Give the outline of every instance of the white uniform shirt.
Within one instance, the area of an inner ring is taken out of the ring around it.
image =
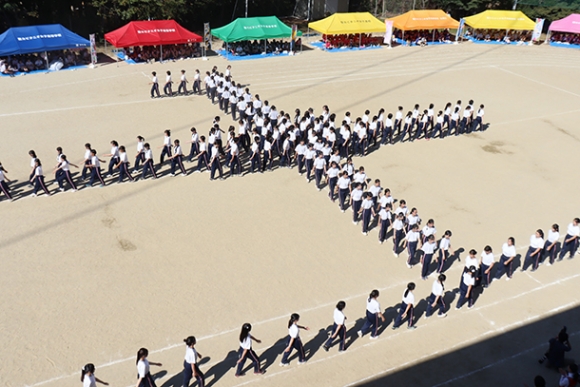
[[[344,325],[345,321],[345,316],[341,310],[335,309],[334,312],[333,316],[334,320],[334,323],[338,325]]]
[[[83,382],[83,387],[96,387],[96,381],[95,376],[91,374],[92,375],[84,375]]]
[[[359,201],[362,199],[363,191],[360,189],[354,189],[351,193],[351,197],[353,201]]]
[[[399,219],[395,219],[395,221],[393,223],[393,229],[398,230],[402,230],[404,225],[404,223]]]
[[[403,302],[408,305],[414,305],[415,301],[414,295],[413,295],[412,291],[408,291],[406,297],[404,292],[403,294],[402,301]]]
[[[395,214],[397,215],[403,213],[401,214],[406,215],[408,211],[408,207],[400,207],[400,206],[395,210]]]
[[[407,219],[409,226],[411,226],[418,223],[420,221],[420,217],[417,215],[409,215]]]
[[[450,239],[443,237],[440,241],[439,247],[441,249],[439,250],[446,251],[449,249],[450,245]]]
[[[515,246],[511,245],[510,247],[507,242],[503,244],[502,249],[502,255],[503,255],[508,258],[513,257],[516,255],[516,251]]]
[[[327,176],[330,178],[335,178],[337,177],[339,173],[339,169],[335,167],[332,167],[327,170]]]
[[[358,172],[354,174],[353,178],[353,182],[356,183],[361,183],[361,184],[365,183],[367,176],[364,172]]]
[[[391,204],[395,201],[394,200],[392,196],[383,195],[379,200],[381,207],[386,207],[387,204]]]
[[[177,145],[178,146],[174,146],[173,153],[175,155],[183,155],[182,151],[181,146]]]
[[[436,246],[436,242],[426,242],[421,248],[422,251],[426,254],[433,254],[435,250]]]
[[[299,337],[299,329],[298,327],[295,323],[291,325],[289,329],[289,335],[290,337],[295,339]]]
[[[423,227],[422,232],[422,233],[424,237],[429,237],[427,236],[433,235],[436,233],[436,229],[435,227],[431,227],[427,225]]]
[[[338,180],[337,184],[340,190],[341,189],[348,189],[350,185],[350,179],[347,177],[343,177],[341,176]]]
[[[567,230],[567,234],[573,237],[574,236],[580,236],[580,226],[576,226],[572,223],[571,222],[568,226]]]
[[[121,152],[119,158],[120,156],[120,162],[123,163],[127,163],[128,161],[128,157],[126,152]],[[68,161],[67,163],[66,170],[68,170]],[[63,170],[65,170],[65,167],[63,167]]]
[[[373,201],[369,199],[364,199],[361,206],[362,209],[365,210],[371,209],[373,205]]]
[[[388,212],[385,208],[381,208],[380,212],[379,210],[379,215],[382,221],[391,219],[391,214],[389,210]]]
[[[464,273],[463,276],[463,283],[468,286],[474,286],[475,282],[475,278],[468,273]]]
[[[432,294],[434,294],[436,296],[441,296],[443,295],[443,291],[444,289],[442,284],[437,280],[435,280],[432,286]]]
[[[552,230],[551,229],[548,233],[548,239],[547,237],[548,242],[552,243],[556,242],[559,238],[560,235],[559,232],[556,232]]]
[[[483,265],[490,266],[494,261],[494,257],[493,253],[490,253],[482,252],[481,257],[481,261]]]
[[[150,149],[148,149],[144,151],[144,155],[146,160],[152,160],[152,150]],[[97,161],[98,163],[98,160]]]
[[[537,249],[538,248],[543,248],[544,244],[544,242],[543,238],[537,237],[534,235],[533,234],[530,238],[530,247]]]
[[[188,347],[186,348],[185,357],[185,361],[190,364],[196,364],[197,362],[197,354],[196,350],[190,347]]]
[[[417,242],[420,236],[419,232],[413,231],[412,230],[408,232],[405,238],[408,242]]]
[[[95,168],[99,168],[100,166],[100,162],[97,156],[92,156],[91,159],[91,163]]]
[[[326,160],[323,158],[319,157],[314,160],[314,165],[315,169],[322,170],[324,169],[326,165]]]
[[[144,143],[143,141],[139,141],[138,143],[137,141],[137,152],[140,153],[142,152],[144,147]],[[89,158],[87,157],[86,157],[84,158]]]
[[[468,255],[465,260],[465,267],[469,268],[472,266],[474,266],[477,270],[479,267],[479,262],[476,257],[473,257],[473,258],[469,255]]]
[[[381,312],[381,308],[379,303],[376,299],[372,298],[369,300],[367,300],[367,309],[370,313],[374,314],[379,313]]]
[[[139,377],[139,378],[143,378],[150,372],[150,368],[149,363],[147,359],[143,359],[145,360],[139,360],[137,364],[137,369]]]
[[[242,349],[249,350],[252,348],[252,343],[251,336],[249,333],[244,340],[240,342],[240,346]]]
[[[382,187],[374,185],[369,188],[369,190],[374,198],[376,198],[378,195]]]

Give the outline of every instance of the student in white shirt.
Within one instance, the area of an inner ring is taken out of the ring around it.
[[[104,385],[108,385],[110,384],[99,379],[94,375],[95,371],[95,367],[93,363],[88,363],[82,368],[81,373],[81,382],[83,383],[83,387],[96,387],[96,383],[100,383]]]
[[[396,213],[396,217],[393,223],[393,251],[396,258],[399,252],[399,245],[404,238],[406,233],[404,226],[404,215],[401,213],[397,214]]]
[[[361,166],[352,177],[353,183],[360,183],[363,190],[365,190],[367,186],[367,176],[366,174],[363,166]]]
[[[139,168],[140,164],[144,162],[144,144],[145,139],[141,136],[137,136],[137,153],[136,153],[134,165],[132,173],[134,174],[138,173]]]
[[[190,336],[183,340],[186,345],[186,349],[183,366],[184,366],[183,377],[183,382],[182,386],[189,386],[192,377],[195,377],[199,387],[204,387],[205,383],[205,379],[204,375],[201,371],[198,366],[198,360],[202,358],[202,355],[196,351],[195,346],[196,342],[196,338],[194,336]]]
[[[324,174],[326,174],[327,161],[326,161],[322,152],[321,151],[313,162],[313,164],[315,175],[315,181],[318,191],[320,191],[322,187],[321,184]]]
[[[553,224],[551,229],[548,233],[548,236],[546,240],[542,254],[545,257],[549,257],[547,264],[548,267],[553,264],[556,258],[556,254],[557,244],[560,236],[559,231],[559,224]]]
[[[396,318],[393,325],[392,329],[395,330],[399,328],[405,318],[408,318],[408,329],[415,329],[414,321],[413,316],[415,300],[413,293],[412,293],[415,288],[415,284],[413,282],[409,282],[403,295],[399,313]]]
[[[195,71],[193,83],[193,87],[192,92],[195,94],[201,94],[201,82],[200,73],[199,69],[196,69]]]
[[[438,278],[434,282],[432,286],[432,290],[431,295],[427,299],[427,307],[426,311],[425,318],[429,318],[438,308],[438,317],[446,317],[445,308],[446,306],[444,300],[444,283],[446,279],[445,274],[439,274]]]
[[[401,106],[399,106],[397,112],[395,113],[395,117],[394,132],[395,130],[397,131],[397,135],[400,134],[401,130],[402,123],[403,119],[403,107]]]
[[[262,136],[263,142],[263,164],[262,171],[272,171],[273,160],[272,147],[272,138],[269,134],[266,136]]]
[[[145,348],[140,348],[137,354],[137,362],[136,360],[138,378],[137,382],[136,387],[156,387],[155,383],[150,373],[150,365],[158,366],[160,367],[163,365],[161,363],[149,362],[147,358],[148,356],[148,350]]]
[[[434,221],[433,219],[429,219],[426,224],[421,231],[421,240],[423,245],[427,240],[427,238],[431,235],[435,235],[437,230],[436,230],[435,226]]]
[[[111,147],[111,151],[109,154],[105,154],[102,156],[106,157],[110,157],[110,160],[108,166],[108,170],[107,177],[111,177],[114,173],[113,169],[119,162],[119,146],[117,141],[114,140],[110,142]]]
[[[459,127],[459,130],[458,130],[460,134],[466,133],[470,132],[469,131],[468,121],[471,116],[471,111],[469,106],[467,106],[464,111],[463,114]]]
[[[251,151],[250,160],[251,164],[250,171],[251,173],[255,173],[256,168],[258,172],[261,172],[260,159],[260,151],[259,147],[260,137],[256,135],[255,137],[254,135],[254,141],[251,147]]]
[[[30,166],[31,170],[29,176],[30,185],[33,185],[33,178],[35,175],[36,166],[36,162],[37,156],[34,150],[30,150],[29,153],[30,158],[31,156],[30,162]]]
[[[438,266],[437,273],[442,273],[444,270],[445,262],[453,252],[451,249],[450,239],[453,233],[449,230],[446,230],[443,237],[439,243]]]
[[[490,284],[492,279],[491,275],[493,267],[495,263],[495,259],[492,250],[493,249],[489,246],[485,246],[484,250],[481,255],[480,269],[481,271],[481,283],[483,288],[487,288]],[[543,246],[543,240],[542,243]]]
[[[350,193],[350,205],[353,212],[353,224],[358,224],[358,219],[362,203],[362,199],[364,192],[360,183],[354,184],[353,182],[354,189]]]
[[[200,136],[200,140],[198,146],[199,151],[198,158],[198,163],[197,167],[195,171],[197,173],[201,172],[202,164],[209,172],[209,159],[206,140],[205,136]]]
[[[468,271],[471,266],[475,267],[479,273],[479,271],[480,263],[476,256],[477,256],[477,252],[475,249],[471,249],[468,254],[468,255],[465,259],[465,264],[463,272],[464,273]]]
[[[215,179],[215,175],[216,169],[219,173],[219,179],[223,181],[223,171],[220,158],[221,158],[220,150],[221,146],[217,143],[211,148],[211,152],[209,164],[211,168],[210,179],[210,180],[214,180]]]
[[[183,153],[180,144],[180,142],[177,138],[174,142],[174,146],[172,154],[169,158],[171,162],[171,169],[170,176],[175,176],[176,168],[179,166],[182,176],[186,176],[186,172],[185,168],[183,164]]]
[[[391,211],[392,205],[388,204],[383,207],[381,205],[378,215],[379,216],[380,228],[378,238],[379,236],[379,243],[382,244],[386,238],[387,234],[388,228],[391,224],[392,216]]]
[[[115,167],[119,169],[119,176],[118,183],[122,182],[125,176],[127,176],[129,181],[132,182],[135,180],[129,171],[129,162],[125,147],[122,144],[119,148],[119,161]]]
[[[571,253],[569,259],[573,258],[578,248],[580,232],[580,218],[575,218],[568,226],[567,230],[567,234],[563,241],[562,246],[559,257],[560,261],[565,257],[567,253]]]
[[[170,157],[172,148],[171,143],[171,134],[170,130],[165,130],[164,132],[164,136],[163,145],[161,146],[162,150],[161,154],[160,155],[160,166],[162,165],[164,161],[164,157],[166,156]]]
[[[157,175],[155,169],[153,161],[153,155],[149,143],[145,143],[144,146],[144,158],[145,160],[143,164],[142,173],[142,179],[146,178],[149,171],[152,174],[154,179],[157,179]]]
[[[477,112],[477,115],[473,123],[473,129],[471,130],[476,131],[479,126],[479,128],[480,132],[484,130],[483,122],[484,112],[484,106],[485,105],[481,104]]]
[[[470,266],[467,271],[463,273],[462,278],[459,289],[460,293],[457,304],[455,309],[460,309],[463,305],[466,300],[468,301],[468,308],[471,308],[473,305],[473,289],[475,285],[475,275],[477,270],[474,266]]]
[[[432,260],[433,255],[435,250],[437,246],[435,239],[436,238],[432,235],[428,237],[428,238],[425,244],[421,248],[422,254],[421,258],[422,270],[421,276],[423,280],[427,279],[429,275],[429,271]]]
[[[389,113],[386,120],[385,121],[383,130],[382,137],[381,145],[386,145],[384,144],[392,145],[393,135],[394,130],[393,127],[393,114]]]
[[[81,180],[83,180],[84,181],[87,177],[87,172],[91,172],[89,167],[91,162],[91,144],[86,142],[85,146],[85,150],[83,162],[83,168],[81,174]]]
[[[359,212],[362,216],[362,234],[366,236],[368,234],[371,217],[375,217],[375,211],[371,193],[367,192],[361,204]]]
[[[568,365],[567,369],[562,368],[564,367],[559,368],[560,376],[558,387],[573,387],[577,385],[579,380],[580,380],[580,376],[578,372],[578,364],[572,363]]]
[[[298,169],[298,174],[303,175],[304,164],[305,164],[304,156],[307,149],[307,145],[306,147],[305,142],[302,138],[299,143],[295,148],[295,157]]]
[[[166,73],[166,80],[164,86],[164,91],[165,95],[173,97],[172,87],[173,81],[172,83],[171,73],[172,72],[168,71]]]
[[[299,336],[299,329],[309,330],[309,327],[303,326],[298,325],[300,317],[297,313],[293,313],[290,318],[288,325],[289,335],[287,341],[286,347],[284,351],[280,366],[288,366],[289,364],[288,359],[291,353],[292,349],[296,349],[298,354],[298,363],[303,365],[306,361],[305,354],[302,342]]]
[[[352,189],[351,185],[351,181],[346,171],[342,171],[339,178],[337,182],[339,202],[339,206],[340,210],[344,213],[346,208],[345,204],[347,196],[350,195]]]
[[[411,268],[413,265],[413,261],[416,254],[418,243],[420,236],[418,229],[418,225],[415,224],[411,226],[404,239],[403,246],[407,245],[408,256],[407,263],[407,267]]]
[[[187,84],[188,82],[185,74],[185,70],[181,70],[180,84],[179,85],[178,90],[178,94],[188,94],[187,88]]]
[[[452,109],[451,111],[452,104],[449,102],[448,102],[445,107],[444,112],[442,130],[444,127],[448,130],[447,134],[449,134],[450,120]],[[442,132],[442,136],[444,137],[443,134],[443,130]]]
[[[331,332],[327,341],[323,344],[323,348],[328,352],[334,340],[338,337],[339,339],[339,352],[342,352],[346,350],[345,344],[346,340],[346,327],[345,323],[346,317],[343,312],[347,304],[343,301],[339,301],[336,306],[333,316],[333,326]]]
[[[282,143],[280,152],[281,152],[279,159],[279,167],[281,168],[283,167],[292,168],[291,163],[292,165],[291,154],[291,142],[289,137],[285,134],[281,136],[281,143]]]
[[[193,162],[193,157],[199,153],[199,136],[195,127],[192,127],[190,130],[191,134],[191,138],[190,143],[191,143],[190,152],[188,156],[188,160],[189,162]]]
[[[504,272],[506,272],[506,280],[510,280],[512,276],[513,270],[513,261],[516,255],[515,242],[515,238],[511,237],[503,244],[502,249],[502,254],[500,258],[496,272],[496,279],[500,279]]]
[[[151,98],[155,98],[155,95],[158,99],[160,97],[159,86],[159,82],[155,71],[153,71],[152,74],[152,82],[149,83],[152,85],[150,93],[151,94]]]
[[[442,128],[444,121],[443,112],[439,111],[436,118],[435,117],[436,124],[435,122],[434,128],[430,136],[430,137],[435,138],[437,134],[439,134],[439,138],[442,139],[445,137]]]
[[[366,314],[366,318],[363,327],[357,333],[360,338],[365,334],[372,328],[370,339],[377,339],[378,335],[379,319],[384,323],[385,319],[378,301],[379,294],[379,290],[375,289],[369,294],[367,301]]]
[[[391,210],[393,205],[394,201],[393,197],[391,196],[391,192],[389,188],[385,188],[379,198],[379,205],[384,208],[387,204],[391,204]]]
[[[88,184],[86,184],[87,187],[91,187],[95,181],[97,179],[98,179],[100,183],[100,187],[103,187],[105,184],[101,174],[100,165],[101,162],[105,162],[97,157],[97,153],[95,149],[91,149],[91,162],[90,166],[91,170],[91,178]]]
[[[59,191],[64,191],[64,181],[66,180],[69,184],[74,193],[77,189],[76,185],[73,180],[70,171],[70,166],[75,166],[73,167],[79,168],[77,165],[70,163],[67,159],[65,155],[60,156],[61,161],[59,165],[54,172],[61,171],[63,172],[57,175],[57,180],[59,187]]]
[[[316,155],[316,150],[315,152],[314,148],[312,143],[308,144],[307,149],[304,154],[306,171],[306,179],[309,183],[311,180],[311,176],[314,164],[314,160]]]
[[[254,366],[254,374],[262,375],[266,372],[260,368],[260,360],[256,352],[252,348],[252,341],[256,341],[257,343],[261,343],[261,341],[250,334],[252,327],[250,323],[246,323],[242,326],[239,338],[240,346],[238,352],[238,358],[236,372],[235,376],[237,377],[244,376],[243,370],[246,360],[249,359],[251,360]],[[184,386],[188,386],[186,383]]]
[[[240,160],[239,143],[239,137],[235,137],[231,143],[230,148],[230,156],[231,154],[230,163],[230,178],[235,174],[240,177],[242,176],[242,169]]]
[[[531,264],[533,271],[537,270],[541,259],[544,245],[544,235],[543,230],[539,229],[530,238],[530,247],[529,247],[524,260],[521,271],[525,271]]]
[[[451,135],[452,132],[455,128],[455,136],[457,136],[460,134],[458,122],[459,120],[459,114],[460,108],[456,107],[451,115],[451,121],[448,132],[448,135]]]

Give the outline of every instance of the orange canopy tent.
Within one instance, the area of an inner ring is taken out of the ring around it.
[[[393,21],[393,27],[403,31],[416,30],[430,30],[451,29],[455,29],[459,27],[459,22],[450,17],[443,10],[413,10],[403,14],[386,20],[390,20]]]

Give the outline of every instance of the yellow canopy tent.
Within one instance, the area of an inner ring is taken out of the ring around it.
[[[533,30],[535,27],[535,22],[530,19],[522,11],[495,10],[488,10],[481,13],[471,16],[465,18],[465,23],[469,26],[475,29],[488,29],[511,30]]]
[[[449,16],[441,10],[413,10],[389,19],[387,19],[393,21],[393,27],[404,31],[415,30],[429,30],[452,29],[457,29],[460,23]]]
[[[368,12],[362,12],[358,13],[336,13],[324,19],[314,22],[309,23],[308,27],[316,31],[326,35],[337,35],[363,33],[384,33],[386,29],[385,24]]]

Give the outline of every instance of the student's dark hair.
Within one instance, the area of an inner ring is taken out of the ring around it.
[[[390,119],[394,116],[392,115],[394,114],[390,113],[386,116]]]
[[[85,148],[91,148],[91,144],[89,143],[85,143]]]
[[[483,110],[484,106],[483,103],[482,105],[481,103],[480,108],[482,108]]]
[[[35,158],[37,157],[35,152],[34,150],[30,150],[29,153],[30,156],[34,158]]]
[[[140,348],[137,353],[136,365],[137,363],[138,365],[139,360],[143,357],[145,356],[146,358],[148,355],[148,350],[145,348]]]
[[[414,108],[417,109],[421,106],[419,104],[415,104]]]
[[[418,225],[416,223],[412,225],[412,230],[418,229]]]
[[[434,106],[434,104],[432,103],[430,103],[429,107],[431,110]]]
[[[403,198],[401,201],[400,199],[400,204],[405,204],[406,206],[406,202]]]
[[[575,217],[574,222],[579,223],[580,223],[580,218],[576,218]]]
[[[469,252],[469,254],[473,255],[477,255],[477,251],[475,249],[471,249]]]
[[[38,165],[38,166],[42,166],[41,162],[39,158],[36,158],[35,161]]]
[[[473,265],[469,267],[468,271],[472,274],[474,274],[476,271],[475,265],[474,267]]]
[[[414,282],[410,282],[409,284],[408,282],[407,288],[404,294],[405,298],[407,296],[409,292],[414,290],[416,286]]]
[[[452,106],[453,105],[449,102],[445,105],[445,109],[446,109]]]
[[[345,301],[342,301],[342,300],[337,303],[336,308],[340,311],[342,311],[346,306],[346,305]]]
[[[202,135],[201,137],[200,135],[200,139],[202,142],[206,140],[206,137]]]
[[[118,142],[114,140],[111,141],[111,142],[114,146],[118,146]]]
[[[95,368],[94,364],[90,363],[87,363],[81,370],[81,377],[80,379],[82,383],[84,380],[85,374],[91,372],[89,373],[94,374],[95,370]]]
[[[438,276],[438,280],[441,282],[444,282],[446,280],[446,276],[445,274],[441,274]]]
[[[570,372],[572,373],[572,378],[574,381],[578,381],[579,377],[578,370],[578,365],[574,363],[573,363],[569,365]]]
[[[153,76],[156,76],[156,72],[154,70],[152,73]]]
[[[143,137],[139,135],[138,137],[137,135],[137,139],[141,141],[144,141],[144,137]]]
[[[398,106],[398,110],[403,110],[403,107],[402,106]]]
[[[473,100],[469,100],[468,104],[469,102],[469,105],[471,105],[475,102]]]
[[[251,324],[249,323],[244,323],[242,326],[239,337],[239,341],[241,342],[245,340],[252,328]]]
[[[463,102],[460,100],[458,100],[457,103],[459,105]]]
[[[444,234],[445,235],[447,235],[451,237],[452,235],[452,234],[451,230],[446,230]]]
[[[276,106],[274,105],[272,105],[271,110],[276,110]]]
[[[492,252],[492,250],[491,246],[487,245],[484,247],[484,251],[490,253],[488,252]]]
[[[196,344],[196,338],[193,336],[188,336],[187,338],[183,340],[185,344],[189,347]]]
[[[428,225],[433,223],[434,225],[434,220],[433,219],[429,219],[427,222],[427,226]]]
[[[536,231],[539,235],[540,233],[540,237],[543,238],[544,238],[544,234],[543,230],[539,229]]]
[[[168,129],[163,132],[169,136],[171,135],[171,131]]]
[[[456,107],[454,111],[455,113],[459,112],[459,107]]]
[[[144,146],[144,148],[150,148],[150,144],[149,143],[145,143]]]
[[[175,139],[174,141],[174,145],[175,144],[179,145],[180,143],[179,139]]]
[[[195,127],[193,127],[189,130],[192,132],[197,131]]]
[[[119,148],[120,151],[125,152],[126,150],[125,146],[121,145]],[[66,159],[64,155],[62,156]]]
[[[546,386],[546,382],[544,378],[540,375],[536,375],[534,379],[534,387],[544,387]]]
[[[428,240],[429,241],[433,241],[435,240],[435,236],[433,235],[429,235]]]
[[[558,232],[559,230],[559,225],[557,224],[553,224],[552,227],[554,230]]]
[[[295,313],[293,313],[290,317],[288,324],[288,328],[290,328],[295,322],[299,320],[300,317],[299,314]]]
[[[62,152],[62,147],[58,146],[60,147],[58,147],[55,149],[59,152]]]
[[[171,75],[171,72],[169,71],[165,72],[168,74],[166,75]]]
[[[365,115],[371,114],[370,113],[370,111],[369,110],[365,110]]]
[[[379,294],[379,290],[375,289],[374,290],[373,289],[369,295],[368,299],[369,301],[374,298],[378,297],[380,293]]]
[[[67,160],[67,159],[66,155],[62,154],[60,157],[65,161]]]

